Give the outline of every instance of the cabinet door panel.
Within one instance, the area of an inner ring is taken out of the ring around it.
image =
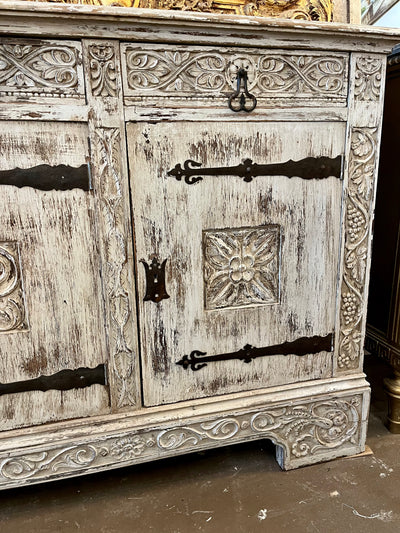
[[[0,194],[2,209],[0,216],[0,381],[0,430],[64,419],[109,412],[108,389],[99,383],[85,388],[73,388],[69,373],[53,378],[58,372],[67,370],[74,371],[82,367],[92,369],[105,362],[106,355],[98,256],[95,244],[96,237],[94,215],[93,195],[87,189],[88,134],[87,125],[38,122],[10,122],[1,124],[0,143],[2,154],[0,170]],[[64,181],[81,176],[85,179],[69,182],[66,186]],[[48,376],[43,383],[34,382],[42,376]],[[43,385],[51,390],[36,390]],[[25,392],[10,393],[11,389]],[[47,190],[41,190],[47,181]],[[62,170],[56,178],[57,168]]]
[[[250,123],[226,123],[163,123],[157,124],[131,123],[127,125],[138,276],[139,310],[145,405],[153,405],[331,376],[332,365],[330,348],[303,356],[291,355],[299,339],[326,338],[334,331],[335,303],[337,287],[342,181],[333,176],[322,179],[260,175],[249,181],[229,173],[202,176],[201,168],[221,168],[235,166],[247,158],[260,165],[302,160],[307,157],[337,157],[344,152],[345,125],[341,123]],[[146,270],[141,260],[150,266],[154,257],[161,264],[165,261],[165,286],[168,297],[156,302],[146,299]],[[177,165],[188,160],[201,164],[197,174],[204,178],[193,185],[167,174]],[[258,349],[277,345],[279,354],[258,357],[246,363],[246,354],[236,352],[249,345]],[[190,360],[212,356],[204,365],[184,364],[185,354]],[[289,355],[283,355],[285,343],[295,343],[287,348]]]

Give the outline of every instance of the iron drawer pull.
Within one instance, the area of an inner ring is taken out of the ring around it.
[[[228,105],[231,110],[235,112],[243,111],[250,112],[255,109],[257,104],[257,100],[255,96],[249,93],[248,89],[247,84],[248,79],[247,72],[244,68],[240,68],[237,73],[237,88],[235,92],[231,94],[229,98]],[[233,106],[233,101],[237,98],[239,98],[239,106],[237,107]],[[246,103],[246,97],[251,100],[250,104],[247,108]],[[243,84],[243,92],[240,91]]]

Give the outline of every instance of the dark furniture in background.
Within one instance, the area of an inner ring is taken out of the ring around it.
[[[366,349],[383,358],[392,366],[394,373],[393,378],[385,380],[385,389],[388,395],[389,403],[387,426],[393,433],[400,433],[400,160],[399,155],[400,143],[400,46],[399,44],[388,59],[387,84],[385,99],[378,185],[375,218],[374,237],[372,258],[367,326]]]

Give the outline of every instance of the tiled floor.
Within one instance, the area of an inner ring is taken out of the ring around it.
[[[386,366],[375,358],[368,357],[366,366],[370,381],[374,386],[367,443],[375,454],[362,457],[343,459],[282,473],[274,459],[274,446],[265,440],[209,451],[86,477],[0,493],[0,533],[9,533],[88,532],[99,533],[190,533],[195,531],[218,533],[282,533],[345,533],[349,532],[376,533],[400,533],[400,435],[391,435],[383,424],[386,411],[385,397],[381,387],[382,375],[389,372]]]

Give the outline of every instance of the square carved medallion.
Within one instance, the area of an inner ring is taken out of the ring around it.
[[[219,308],[248,306],[278,303],[280,290],[280,227],[276,225],[267,225],[257,227],[214,230],[207,230],[203,232],[205,308],[210,310]]]

